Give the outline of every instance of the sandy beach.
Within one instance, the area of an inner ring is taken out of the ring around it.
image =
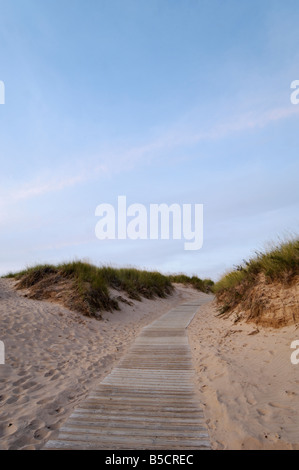
[[[136,301],[131,305],[123,303],[121,311],[104,313],[102,321],[82,316],[54,303],[32,300],[25,297],[26,292],[14,290],[14,280],[0,279],[0,338],[6,345],[6,364],[0,368],[0,449],[40,449],[50,438],[55,439],[59,428],[67,419],[77,405],[113,368],[129,348],[142,328],[176,305],[187,300],[194,300],[207,295],[185,286],[177,285],[173,294],[165,299]],[[189,326],[188,333],[195,372],[195,386],[198,399],[203,409],[213,449],[299,449],[299,402],[298,397],[299,367],[290,363],[290,343],[299,337],[298,329],[294,326],[279,329],[263,328],[241,322],[234,324],[233,320],[216,317],[217,311],[213,301],[200,308]]]
[[[290,360],[292,350],[290,346],[291,342],[299,338],[299,329],[295,325],[278,329],[257,327],[252,323],[239,322],[235,324],[232,319],[224,319],[214,316],[218,313],[213,302],[202,307],[193,320],[188,330],[189,340],[192,351],[194,365],[196,372],[196,390],[204,411],[212,443],[214,449],[231,449],[235,450],[246,449],[299,449],[299,365],[293,365]]]
[[[0,367],[0,449],[40,449],[49,438],[54,438],[58,430],[81,400],[85,398],[94,385],[107,375],[129,348],[143,326],[147,325],[176,305],[188,299],[196,298],[198,292],[191,288],[178,286],[173,294],[165,299],[132,301],[132,306],[121,302],[121,311],[103,313],[103,321],[85,317],[81,314],[72,312],[57,304],[43,301],[31,300],[25,297],[26,291],[14,291],[14,280],[0,279],[0,339],[4,342],[6,350],[6,365]]]
[[[107,451],[160,450],[181,451],[216,450],[299,450],[299,129],[299,1],[147,0],[48,1],[0,0],[1,65],[0,77],[0,450],[94,449]]]

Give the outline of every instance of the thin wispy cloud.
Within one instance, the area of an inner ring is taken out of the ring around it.
[[[299,107],[291,106],[286,107],[274,108],[273,109],[258,113],[253,111],[246,113],[246,112],[233,117],[228,118],[223,122],[217,124],[212,128],[201,132],[183,136],[177,136],[174,140],[176,145],[180,144],[181,145],[186,144],[188,145],[198,143],[205,140],[216,140],[227,137],[235,133],[262,128],[263,128],[277,121],[283,120],[295,116],[299,116]]]
[[[43,184],[33,184],[31,185],[25,184],[23,188],[20,189],[13,193],[11,199],[13,202],[17,202],[28,199],[40,196],[50,192],[54,192],[62,190],[73,186],[83,182],[83,181],[87,179],[79,175],[71,177],[67,177],[62,180],[53,181]]]
[[[189,132],[186,123],[183,129],[175,125],[173,126],[159,138],[142,146],[138,146],[123,152],[119,159],[119,163],[129,163],[132,165],[137,163],[145,157],[152,157],[154,160],[156,152],[166,151],[174,149],[178,147],[188,146],[198,144],[203,141],[214,140],[225,138],[236,133],[240,133],[245,131],[263,128],[275,122],[291,118],[295,116],[299,116],[299,107],[289,105],[288,107],[279,107],[264,111],[259,112],[253,111],[241,113],[233,117],[228,118],[221,122],[216,124],[212,127],[198,132]],[[190,126],[194,127],[194,123],[190,121]]]
[[[0,204],[4,205],[6,203],[17,203],[21,201],[42,196],[48,193],[57,192],[67,189],[91,180],[92,179],[99,177],[99,175],[105,175],[108,171],[106,165],[97,165],[97,166],[77,172],[72,175],[66,174],[62,175],[56,167],[55,172],[57,176],[53,175],[45,177],[36,178],[30,182],[26,182],[22,185],[20,185],[16,188],[11,188],[2,193],[2,196],[0,200]],[[45,181],[41,180],[44,178]]]
[[[213,128],[197,133],[189,133],[183,130],[179,131],[175,126],[159,138],[143,145],[116,151],[112,151],[107,155],[101,155],[96,159],[106,163],[97,165],[92,157],[90,160],[85,156],[86,163],[84,169],[80,169],[71,174],[62,175],[58,168],[54,169],[56,175],[47,176],[45,181],[36,178],[30,182],[25,182],[16,188],[11,188],[6,194],[2,194],[0,205],[11,204],[24,200],[39,197],[48,193],[57,192],[67,189],[98,178],[105,178],[106,175],[134,169],[135,166],[142,164],[146,157],[147,162],[151,159],[155,160],[156,154],[162,151],[168,151],[180,147],[198,144],[202,141],[222,139],[233,134],[264,127],[278,121],[290,118],[294,116],[299,116],[299,107],[293,106],[272,109],[259,113],[253,111],[236,116],[227,121],[216,124]]]

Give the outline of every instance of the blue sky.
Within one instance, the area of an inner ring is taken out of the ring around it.
[[[243,0],[87,0],[0,0],[0,78],[5,84],[5,105],[0,105],[0,274],[40,262],[56,263],[71,259],[88,259],[95,264],[131,265],[168,272],[184,272],[217,279],[222,273],[279,237],[298,233],[299,211],[298,159],[299,135],[299,106],[290,103],[291,82],[299,78],[299,5],[297,0]],[[118,195],[127,195],[128,204],[175,203],[204,204],[204,246],[199,252],[184,251],[183,241],[149,240],[99,241],[95,235],[95,208],[102,203],[116,204]]]

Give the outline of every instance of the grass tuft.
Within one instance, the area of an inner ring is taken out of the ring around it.
[[[285,285],[290,285],[299,273],[299,238],[279,243],[273,246],[265,252],[256,252],[255,256],[234,269],[234,270],[226,274],[215,284],[214,289],[218,302],[222,304],[220,310],[223,314],[230,311],[245,299],[250,289],[257,283],[260,276],[263,275],[268,283],[278,282]]]
[[[89,316],[99,316],[98,312],[106,310],[119,309],[118,301],[110,295],[109,288],[125,291],[131,299],[141,301],[142,297],[150,299],[156,297],[163,298],[172,293],[173,287],[169,278],[157,272],[151,272],[130,268],[118,269],[106,266],[98,267],[87,262],[75,261],[54,266],[46,264],[32,267],[17,273],[10,273],[4,277],[14,278],[18,281],[17,288],[22,289],[31,289],[30,297],[37,299],[59,298],[68,307],[81,312]],[[62,286],[66,286],[64,293]]]
[[[172,283],[181,283],[185,285],[189,285],[198,290],[202,292],[207,293],[213,292],[214,283],[213,281],[209,279],[205,279],[203,280],[195,276],[190,277],[184,274],[177,274],[173,275],[170,275],[169,277]]]
[[[60,264],[56,266],[48,264],[34,266],[17,273],[10,273],[4,277],[14,278],[18,281],[17,288],[22,289],[29,289],[28,297],[41,300],[48,299],[60,302],[72,310],[77,310],[86,315],[100,317],[99,312],[107,310],[120,309],[117,300],[111,296],[110,288],[126,293],[130,299],[140,301],[144,298],[150,299],[155,297],[164,298],[173,292],[173,282],[189,285],[202,292],[211,292],[214,282],[208,279],[202,280],[195,276],[189,277],[183,274],[167,276],[155,271],[147,271],[134,268],[123,268],[119,269],[109,266],[98,267],[84,261],[74,261]]]

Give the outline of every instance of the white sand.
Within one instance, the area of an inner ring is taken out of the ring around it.
[[[166,299],[135,301],[132,306],[121,303],[122,311],[103,314],[104,320],[100,321],[70,311],[56,304],[24,298],[24,292],[13,290],[14,281],[0,278],[0,339],[5,343],[6,353],[6,366],[0,366],[0,449],[40,449],[49,438],[55,438],[58,429],[71,413],[74,408],[104,376],[108,374],[128,349],[143,326],[150,323],[177,304],[199,295],[193,289],[178,286],[174,294]]]
[[[48,439],[57,437],[58,429],[81,400],[85,398],[92,388],[107,375],[125,353],[143,327],[179,303],[205,295],[186,287],[177,286],[174,294],[166,299],[135,301],[133,306],[122,304],[122,311],[104,314],[103,322],[87,318],[53,303],[30,300],[14,290],[12,280],[0,279],[0,340],[4,341],[6,349],[6,366],[0,366],[0,449],[40,449]],[[256,326],[243,323],[234,324],[230,319],[225,320],[215,317],[216,311],[210,303],[202,307],[189,326],[188,331],[194,366],[197,372],[195,382],[198,397],[203,407],[213,447],[219,449],[299,449],[299,365],[291,365],[290,358],[292,341],[299,338],[299,328],[292,326],[277,330],[261,327],[256,335]]]
[[[189,341],[192,349],[194,365],[196,369],[196,385],[199,399],[202,403],[214,449],[299,449],[299,365],[292,365],[290,358],[292,351],[290,347],[292,341],[299,339],[299,328],[294,325],[280,329],[266,328],[256,328],[254,324],[235,323],[230,319],[225,320],[215,317],[216,311],[212,304],[203,307],[195,317],[188,329]]]

